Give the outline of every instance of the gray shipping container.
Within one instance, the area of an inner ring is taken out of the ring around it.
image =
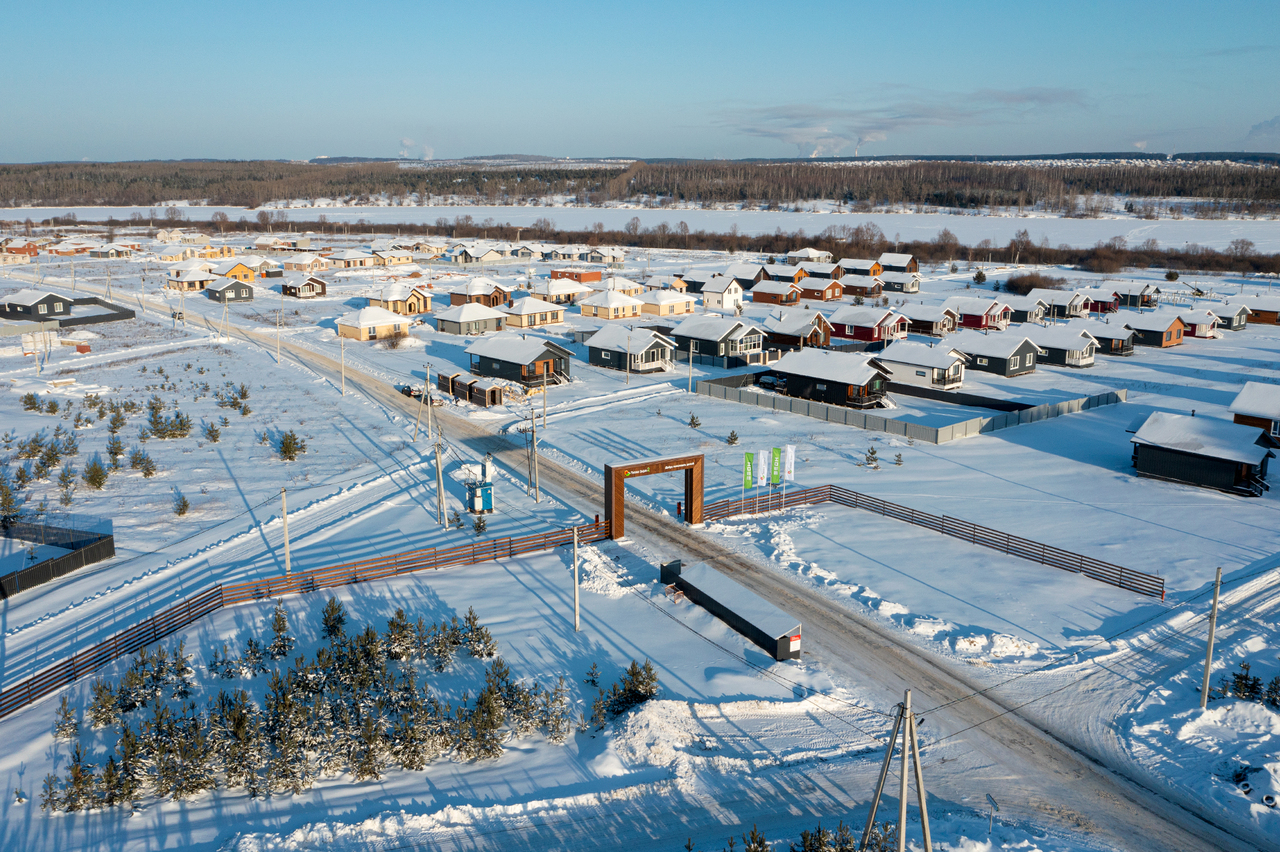
[[[797,620],[763,598],[707,565],[698,563],[685,567],[680,560],[661,565],[661,582],[665,585],[674,585],[690,600],[706,609],[729,626],[762,648],[776,660],[799,659],[801,647],[801,625]]]

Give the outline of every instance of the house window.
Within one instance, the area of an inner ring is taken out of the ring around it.
[[[980,366],[984,366],[988,365],[988,359],[986,358],[980,357],[976,359],[976,363]]]
[[[54,310],[59,312],[63,310],[63,302],[54,302]]]
[[[367,328],[367,337],[370,339],[376,339],[377,335],[376,332],[376,328]]]
[[[1009,360],[1009,364],[1010,368],[1015,369],[1019,368],[1020,360],[1019,356],[1014,355]]]
[[[601,352],[602,360],[611,360],[611,353],[607,352]]]
[[[1026,357],[1025,365],[1029,368],[1033,366],[1034,362],[1034,353],[1029,353]]]
[[[927,372],[923,370],[916,370],[915,373],[918,376],[923,377],[927,376]]]
[[[827,388],[826,384],[822,383],[817,383],[814,388],[819,391],[825,391]]]
[[[1273,420],[1271,423],[1270,434],[1273,436],[1280,436],[1280,421]]]
[[[1166,331],[1164,338],[1167,342],[1168,341],[1172,340],[1173,331]]]
[[[45,314],[47,311],[47,306],[41,303],[38,307],[38,314]]]

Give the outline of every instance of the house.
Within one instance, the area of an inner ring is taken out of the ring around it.
[[[3,250],[4,254],[19,255],[33,257],[37,256],[39,252],[37,243],[31,240],[23,238],[13,238],[4,245]]]
[[[1247,326],[1251,313],[1247,306],[1243,304],[1230,305],[1223,303],[1208,305],[1206,309],[1217,318],[1217,328],[1221,330],[1239,331]]]
[[[614,291],[635,298],[644,292],[644,286],[636,281],[621,277],[611,276],[598,283],[593,289],[597,291]]]
[[[456,397],[481,407],[492,407],[503,404],[503,387],[496,381],[461,372],[449,374],[443,372],[438,375],[437,384],[439,389]]]
[[[882,268],[883,272],[910,273],[919,273],[919,263],[911,254],[885,252],[879,257],[878,262]]]
[[[721,277],[720,273],[702,272],[695,271],[675,274],[685,283],[686,292],[694,294],[700,294],[705,286],[712,281]]]
[[[10,253],[0,252],[0,266],[15,265],[30,263],[32,260],[32,256],[24,253]]]
[[[390,250],[374,251],[375,265],[394,266],[409,264],[413,263],[413,256],[411,252],[403,250],[392,249]]]
[[[769,342],[781,347],[827,347],[830,343],[833,329],[830,321],[818,311],[779,308],[772,311],[762,324]]]
[[[1098,354],[1117,356],[1130,356],[1134,354],[1134,344],[1136,333],[1119,322],[1114,323],[1085,319],[1076,319],[1067,323],[1064,327],[1088,332],[1098,343]]]
[[[905,293],[919,293],[920,276],[915,273],[887,271],[878,276],[884,290]]]
[[[1280,385],[1268,383],[1249,381],[1243,387],[1229,407],[1235,423],[1263,429],[1273,438],[1280,438]]]
[[[1113,290],[1119,301],[1120,306],[1126,307],[1145,308],[1154,307],[1157,303],[1161,290],[1153,285],[1137,282],[1121,282],[1114,284],[1108,284],[1107,287]]]
[[[1046,303],[1039,299],[1029,296],[1010,295],[1002,300],[1009,306],[1011,313],[1010,317],[1012,323],[1033,323],[1038,324],[1043,322],[1048,307]]]
[[[407,320],[403,317],[384,309],[375,307],[366,307],[340,317],[336,322],[339,337],[364,341],[382,339],[401,336],[407,333]]]
[[[592,263],[599,263],[611,266],[621,266],[625,261],[625,252],[622,248],[599,247],[594,247],[586,251],[582,258],[587,262]]]
[[[376,258],[371,254],[357,250],[351,249],[330,254],[327,258],[332,267],[340,269],[369,267],[376,265]]]
[[[49,291],[21,290],[0,298],[4,304],[4,318],[10,319],[39,320],[70,316],[73,302],[72,297]]]
[[[156,254],[159,260],[163,262],[171,262],[182,261],[194,258],[196,250],[193,246],[177,245],[167,245],[157,249]]]
[[[1257,426],[1232,423],[1209,417],[1197,417],[1156,411],[1149,416],[1131,439],[1133,446],[1132,463],[1138,475],[1207,487],[1248,496],[1258,496],[1269,488],[1265,482],[1269,460],[1277,443]]]
[[[131,257],[133,253],[132,249],[113,243],[100,246],[90,249],[89,254],[90,258],[111,259],[119,259]]]
[[[1244,304],[1250,311],[1249,321],[1258,324],[1280,325],[1280,296],[1264,295],[1246,295],[1237,299],[1238,302]]]
[[[788,281],[780,281],[769,280],[758,283],[751,291],[751,300],[756,303],[779,305],[791,305],[798,304],[801,294],[801,288],[797,285]]]
[[[290,241],[282,237],[274,235],[263,235],[258,237],[254,240],[253,247],[258,250],[268,251],[279,250],[286,250],[292,247]]]
[[[383,288],[378,295],[369,297],[368,307],[377,307],[402,316],[414,316],[431,311],[432,295],[423,285],[409,285],[402,283],[393,283]]]
[[[811,248],[803,248],[786,253],[786,260],[789,265],[798,265],[805,262],[822,263],[832,263],[832,253]]]
[[[565,310],[562,306],[556,305],[531,296],[527,296],[499,306],[498,310],[507,315],[506,328],[531,328],[563,323]]]
[[[1086,330],[1062,325],[1044,327],[1032,326],[1026,330],[1027,336],[1044,351],[1042,361],[1049,364],[1077,368],[1093,367],[1100,342]]]
[[[824,279],[838,280],[843,274],[843,269],[836,264],[829,263],[804,262],[798,266],[805,271],[807,277],[826,278]]]
[[[980,330],[1005,330],[1012,320],[1012,308],[1001,300],[978,297],[955,296],[945,300],[942,306],[959,315],[959,327]]]
[[[799,285],[801,298],[809,300],[822,301],[837,301],[843,296],[843,288],[840,281],[833,279],[818,277],[810,275],[804,278]]]
[[[764,280],[781,281],[797,284],[808,274],[801,267],[782,264],[769,264],[764,266]]]
[[[908,333],[909,321],[907,317],[887,308],[851,305],[842,307],[834,312],[830,318],[833,336],[846,339],[883,343],[894,340],[904,339]]]
[[[598,282],[602,281],[603,274],[601,270],[576,267],[566,267],[551,270],[548,277],[552,280],[564,279],[580,283]]]
[[[1096,313],[1103,314],[1114,313],[1118,311],[1120,306],[1120,297],[1112,288],[1092,288],[1080,289],[1075,292],[1085,299],[1085,311],[1089,314]]]
[[[829,351],[817,349],[802,349],[784,354],[766,374],[777,391],[788,396],[859,408],[868,408],[878,405],[885,397],[889,374],[889,370],[872,357],[862,353]]]
[[[509,291],[495,281],[486,277],[477,277],[469,281],[460,289],[450,294],[450,305],[455,306],[472,303],[494,308],[510,300]]]
[[[215,245],[196,246],[195,257],[209,259],[217,259],[230,258],[235,256],[235,250],[233,246],[223,244]]]
[[[250,269],[259,277],[284,277],[280,262],[256,255],[246,255],[240,258],[240,262]]]
[[[638,373],[648,373],[671,369],[674,365],[675,341],[653,329],[643,328],[630,329],[620,326],[610,326],[601,329],[585,341],[588,351],[588,362],[595,366],[621,370],[628,370]]]
[[[751,263],[732,263],[723,271],[722,276],[734,279],[746,291],[750,291],[754,286],[765,278],[765,270],[763,265]]]
[[[534,286],[533,292],[545,301],[556,304],[575,304],[581,297],[595,294],[595,290],[585,284],[581,284],[569,279],[549,280],[544,284]]]
[[[80,240],[65,240],[51,246],[47,250],[48,253],[58,256],[74,256],[87,254],[92,249],[96,247],[95,243],[88,242]]]
[[[253,282],[256,278],[255,272],[244,263],[240,261],[230,261],[216,266],[210,271],[215,275],[244,282]]]
[[[474,264],[493,263],[503,259],[504,254],[494,247],[490,246],[471,246],[461,249],[455,256],[455,262],[466,264]]]
[[[684,280],[673,275],[653,275],[642,283],[646,291],[668,290],[685,293],[688,286]]]
[[[492,331],[501,331],[508,315],[487,306],[477,303],[464,303],[450,308],[435,315],[437,330],[443,333],[460,335],[483,334]]]
[[[876,359],[890,371],[892,382],[896,383],[947,390],[955,390],[962,387],[967,356],[953,348],[943,345],[935,346],[898,340],[876,354]]]
[[[942,345],[956,350],[969,358],[969,368],[1008,377],[1023,375],[1034,371],[1038,357],[1045,353],[1024,334],[1013,331],[989,334],[967,329],[944,339]]]
[[[211,241],[209,237],[201,233],[195,232],[193,233],[182,233],[179,237],[179,241],[185,244],[201,247],[206,247],[211,245]]]
[[[327,282],[315,276],[309,276],[300,284],[281,283],[282,296],[304,299],[325,296],[327,292]]]
[[[735,280],[723,276],[711,280],[704,285],[702,290],[703,302],[708,309],[728,311],[735,311],[743,305],[743,291],[741,287]],[[756,285],[752,293],[762,285]]]
[[[175,243],[180,242],[183,234],[181,229],[175,228],[173,229],[160,229],[156,232],[155,241],[163,243]]]
[[[843,269],[843,276],[853,275],[865,277],[877,277],[885,271],[879,262],[875,260],[856,259],[844,258],[839,261],[837,265]]]
[[[671,331],[670,335],[679,350],[709,357],[735,358],[750,364],[760,363],[763,359],[764,330],[738,319],[718,316],[696,316],[684,320]]]
[[[200,269],[189,269],[187,270],[172,270],[165,284],[166,289],[182,291],[201,291],[206,289],[210,284],[219,280],[218,276]]]
[[[406,238],[397,242],[397,247],[404,248],[425,256],[432,258],[438,257],[448,251],[448,243],[439,237]]]
[[[254,299],[254,289],[252,285],[235,279],[227,278],[210,282],[204,289],[205,294],[215,301],[225,304],[235,302],[248,302]]]
[[[1027,297],[1037,299],[1046,304],[1046,316],[1054,318],[1070,318],[1083,317],[1088,314],[1087,306],[1088,299],[1075,291],[1040,288],[1035,288],[1028,292]]]
[[[308,252],[304,252],[284,259],[283,268],[290,271],[315,272],[328,270],[330,266],[329,261],[320,255]]]
[[[518,382],[526,386],[543,385],[568,381],[570,377],[570,363],[572,355],[568,350],[552,342],[536,337],[502,333],[477,341],[464,350],[470,359],[470,372],[476,375]]]
[[[944,307],[906,304],[895,309],[908,319],[908,333],[940,337],[957,330],[960,316],[954,311]]]
[[[611,320],[634,318],[640,316],[645,303],[638,299],[613,290],[601,290],[589,297],[579,300],[578,307],[582,316]]]
[[[850,296],[866,298],[877,298],[882,295],[884,287],[883,283],[879,277],[867,277],[848,274],[841,278],[840,282],[843,293]]]
[[[1177,313],[1186,326],[1186,336],[1205,339],[1219,338],[1223,335],[1217,328],[1220,319],[1213,312],[1203,309],[1198,310],[1182,310]]]
[[[1182,344],[1186,330],[1186,324],[1175,311],[1161,311],[1152,313],[1140,314],[1126,320],[1126,326],[1135,332],[1135,341],[1136,345],[1151,346],[1164,348]]]
[[[674,290],[652,290],[642,293],[638,298],[642,302],[641,313],[657,316],[675,316],[695,313],[697,300],[693,297]]]

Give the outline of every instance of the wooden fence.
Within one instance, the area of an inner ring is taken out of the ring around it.
[[[236,604],[381,579],[405,573],[474,564],[546,550],[573,542],[573,527],[517,538],[501,538],[442,550],[431,548],[353,562],[327,568],[227,585],[218,584],[189,597],[91,647],[54,665],[0,693],[0,719],[136,650],[164,638],[219,609]],[[609,538],[607,521],[578,527],[580,544],[592,543]]]
[[[849,507],[867,510],[1014,556],[1069,571],[1083,574],[1095,580],[1144,595],[1165,598],[1164,578],[1133,570],[958,519],[922,512],[833,485],[825,485],[788,493],[784,499],[779,492],[764,497],[722,500],[704,506],[704,520],[711,521],[734,515],[773,511],[794,506],[832,502]]]

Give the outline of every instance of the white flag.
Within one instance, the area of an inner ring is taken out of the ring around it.
[[[762,449],[757,452],[756,459],[756,486],[766,486],[768,483],[768,473],[771,454],[771,450],[767,449]]]
[[[786,445],[784,448],[783,471],[785,481],[794,481],[795,455],[795,445]]]

